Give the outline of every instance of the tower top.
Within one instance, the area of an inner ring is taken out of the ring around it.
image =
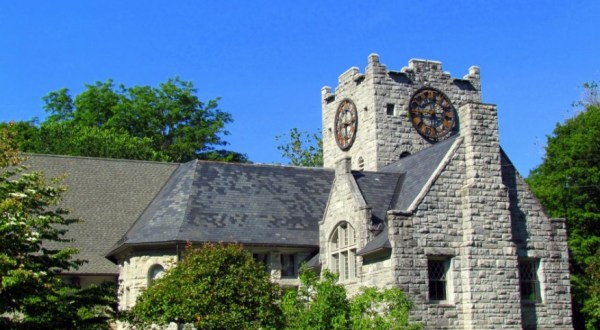
[[[368,56],[368,64],[363,72],[357,67],[351,67],[340,75],[335,89],[325,85],[321,90],[323,114],[324,163],[326,167],[333,167],[336,161],[342,157],[351,157],[353,170],[376,170],[406,155],[428,147],[434,143],[457,133],[459,129],[456,108],[471,102],[480,103],[481,99],[480,68],[472,65],[462,78],[453,78],[449,72],[443,71],[442,62],[423,59],[411,59],[406,66],[397,71],[388,69],[386,65],[381,63],[379,54],[373,53]]]

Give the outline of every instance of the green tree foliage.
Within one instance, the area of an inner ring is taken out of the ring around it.
[[[278,303],[280,296],[280,287],[271,282],[269,276],[262,265],[254,261],[251,255],[239,245],[206,244],[198,248],[188,247],[182,260],[140,295],[128,318],[131,324],[144,328],[152,324],[164,325],[173,322],[181,324],[192,324],[198,329],[261,329],[281,328],[282,315]]]
[[[27,172],[25,167],[20,166],[21,161],[14,137],[10,135],[7,129],[3,129],[0,138],[0,329],[108,329],[107,322],[116,307],[116,300],[114,288],[106,285],[82,289],[69,286],[58,277],[61,271],[77,268],[84,261],[73,259],[78,250],[71,248],[50,248],[48,243],[57,242],[65,242],[66,227],[77,220],[66,218],[66,211],[56,207],[65,188],[57,185],[56,181],[47,182],[43,174],[38,172]]]
[[[245,155],[223,150],[214,150],[218,146],[223,146],[227,144],[222,137],[228,134],[224,127],[232,121],[231,115],[218,109],[218,99],[210,100],[205,104],[196,97],[196,90],[192,83],[175,78],[162,83],[158,87],[144,86],[125,87],[124,85],[115,86],[112,80],[86,85],[86,89],[73,99],[68,90],[64,88],[50,93],[43,98],[48,117],[38,125],[32,121],[19,123],[11,128],[23,136],[20,140],[21,149],[27,152],[117,158],[185,162],[199,157],[220,160],[246,160]]]
[[[579,311],[584,312],[587,329],[600,329],[600,294],[597,283],[600,261],[600,107],[597,102],[586,101],[584,110],[556,127],[552,135],[548,137],[545,157],[542,164],[531,172],[527,182],[550,216],[566,218],[568,229],[568,243],[571,255],[571,277],[576,326],[580,323]],[[595,84],[588,84],[589,95],[597,95]]]
[[[409,314],[412,304],[401,290],[397,288],[392,288],[381,290],[373,288],[362,288],[360,293],[348,300],[345,287],[337,282],[337,275],[325,270],[320,278],[311,270],[302,267],[300,275],[301,286],[296,290],[290,290],[283,296],[282,307],[286,321],[286,329],[291,330],[305,329],[310,330],[347,329],[364,330],[368,329],[379,330],[417,330],[423,328],[422,324],[413,323],[409,322]]]
[[[351,299],[350,305],[352,329],[397,330],[418,330],[423,328],[422,324],[409,322],[409,313],[412,307],[412,303],[407,297],[404,292],[397,288],[391,288],[380,290],[373,288],[361,288],[361,293]]]
[[[298,290],[290,290],[284,296],[282,304],[282,308],[286,321],[286,328],[290,330],[323,330],[348,329],[350,325],[350,308],[345,289],[343,286],[337,283],[338,276],[326,270],[323,273],[321,279],[312,271],[302,267],[300,274],[300,280],[301,284]]]
[[[323,167],[323,148],[321,135],[317,133],[310,134],[304,131],[299,131],[296,127],[290,130],[289,135],[277,136],[275,140],[282,142],[277,148],[281,153],[283,157],[289,159],[291,165],[297,166],[316,167]]]

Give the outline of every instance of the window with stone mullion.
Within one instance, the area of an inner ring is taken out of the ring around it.
[[[356,261],[355,234],[354,230],[348,223],[344,222],[339,225],[335,229],[330,242],[331,252],[331,269],[334,273],[338,273],[340,277],[340,280],[346,280],[354,278],[356,275]]]

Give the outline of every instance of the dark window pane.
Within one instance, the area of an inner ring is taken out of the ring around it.
[[[520,286],[521,300],[529,302],[540,302],[541,300],[538,277],[537,276],[538,260],[519,260],[519,272]]]
[[[296,273],[295,260],[295,255],[293,254],[281,254],[282,276],[285,277],[293,277],[297,275]]]
[[[447,260],[428,260],[428,266],[429,288],[429,299],[435,301],[446,300],[446,288],[447,282],[446,280]]]

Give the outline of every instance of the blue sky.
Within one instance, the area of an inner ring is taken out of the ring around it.
[[[437,60],[455,77],[462,77],[473,64],[481,68],[483,102],[498,104],[501,144],[523,176],[540,163],[546,138],[557,124],[576,113],[571,104],[581,98],[583,82],[600,81],[600,35],[597,20],[600,13],[600,1],[307,1],[3,1],[0,5],[0,121],[44,118],[41,96],[66,86],[74,96],[84,89],[84,85],[109,79],[128,85],[156,85],[175,75],[195,83],[201,101],[221,97],[220,108],[232,114],[235,121],[229,125],[229,149],[246,153],[253,162],[284,162],[276,148],[275,137],[295,128],[316,132],[321,126],[320,89],[326,85],[335,87],[338,75],[354,65],[364,70],[370,53],[377,53],[390,70],[400,70],[412,58]]]

